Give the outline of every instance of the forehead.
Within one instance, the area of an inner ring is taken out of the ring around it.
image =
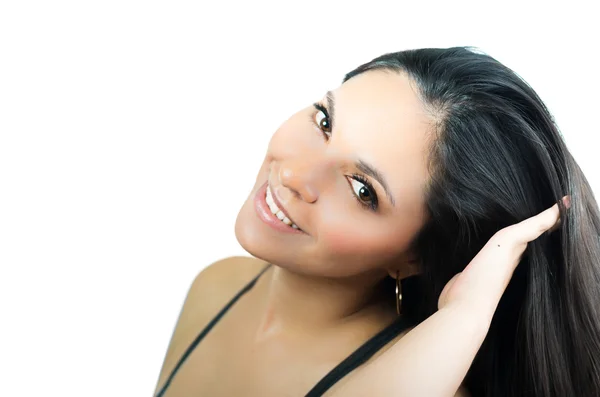
[[[338,136],[338,142],[345,151],[374,165],[385,177],[397,203],[405,201],[406,195],[420,195],[427,176],[427,163],[428,141],[431,122],[417,93],[416,87],[406,74],[377,70],[366,72],[352,78],[333,91],[335,98],[335,109],[334,140]]]

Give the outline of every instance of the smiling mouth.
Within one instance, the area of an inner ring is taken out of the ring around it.
[[[266,193],[266,202],[269,208],[273,215],[274,215],[280,220],[287,225],[293,228],[302,231],[277,205],[273,197],[270,186],[271,185],[267,184]]]

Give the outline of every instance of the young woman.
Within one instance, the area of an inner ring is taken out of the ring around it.
[[[238,241],[254,258],[229,257],[204,269],[193,283],[174,332],[157,386],[156,396],[463,396],[600,396],[600,215],[588,182],[568,150],[548,110],[531,87],[510,70],[491,57],[465,47],[445,49],[428,48],[385,54],[348,73],[340,86],[292,116],[273,134],[253,189],[239,213],[235,228]]]

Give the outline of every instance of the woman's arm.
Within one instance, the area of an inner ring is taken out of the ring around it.
[[[445,397],[455,396],[488,331],[496,307],[528,243],[557,224],[559,217],[558,204],[546,211],[497,232],[463,271],[457,275],[445,286],[438,303],[439,310],[412,330],[340,388],[338,396],[350,397],[367,395],[377,397],[410,397],[414,396]],[[565,206],[569,207],[568,199],[564,198]]]

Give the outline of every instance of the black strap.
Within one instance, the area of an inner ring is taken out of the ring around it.
[[[243,289],[239,291],[219,313],[211,321],[194,340],[179,360],[161,389],[156,395],[156,397],[162,397],[166,391],[174,377],[182,365],[198,344],[238,299],[254,286],[259,277],[272,265],[269,264],[261,270],[259,274],[252,279]]]
[[[305,397],[319,397],[346,375],[365,362],[384,346],[392,340],[404,330],[408,328],[410,324],[405,318],[400,317],[366,342],[335,367],[312,388]]]
[[[411,325],[405,318],[400,317],[367,341],[335,367],[316,384],[308,393],[305,397],[320,397],[338,381],[364,363],[383,347]],[[175,375],[194,349],[205,336],[238,299],[254,286],[259,277],[272,265],[268,264],[263,270],[230,300],[230,302],[218,313],[189,346],[176,365],[161,389],[154,397],[162,397],[172,381]]]

